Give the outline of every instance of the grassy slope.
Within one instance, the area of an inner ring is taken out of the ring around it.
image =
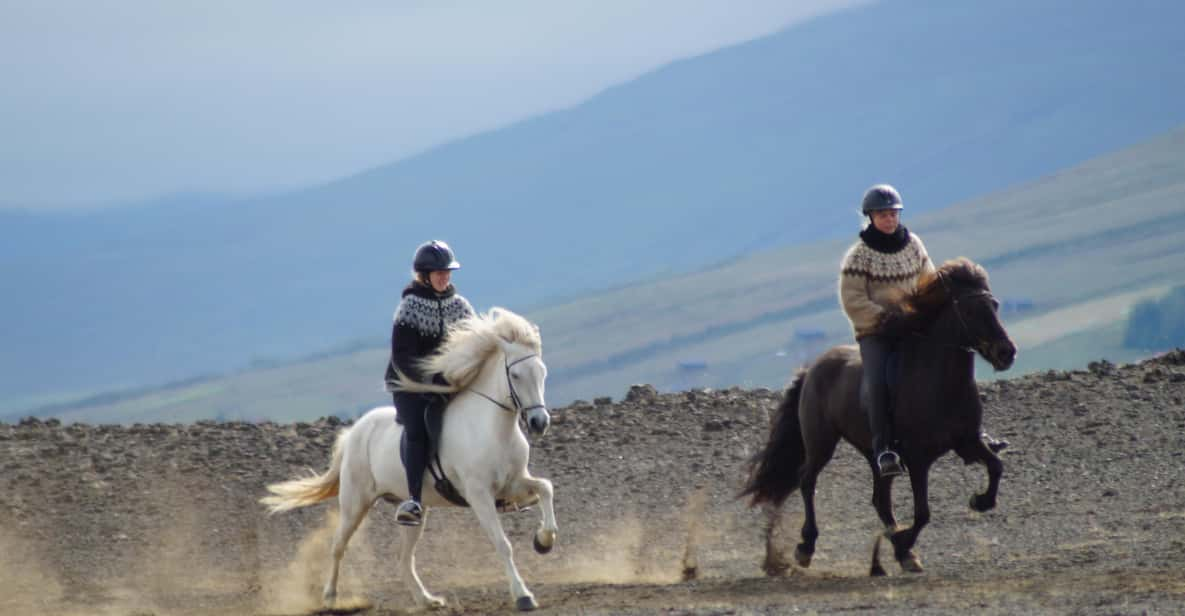
[[[1182,259],[1185,254],[1185,129],[1034,182],[908,220],[923,237],[936,261],[965,254],[990,270],[994,292],[1003,299],[1030,299],[1036,306],[1031,312],[1004,316],[1022,351],[1017,371],[1080,366],[1101,356],[1121,361],[1139,356],[1118,346],[1122,319],[1133,302],[1185,281]],[[535,311],[528,315],[542,326],[550,372],[549,389],[552,403],[622,392],[629,383],[648,382],[664,387],[743,385],[780,386],[793,367],[825,346],[851,337],[833,294],[838,261],[848,240],[820,242],[760,253],[696,274],[655,280]],[[378,383],[386,351],[375,349],[233,375],[175,388],[155,390],[114,402],[61,408],[53,413],[64,419],[98,422],[185,421],[212,417],[291,420],[335,413],[351,414],[387,400]],[[689,359],[708,363],[706,374],[680,375],[675,366]],[[825,342],[796,342],[795,331],[822,329]]]

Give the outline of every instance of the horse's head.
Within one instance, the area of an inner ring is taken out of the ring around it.
[[[544,400],[544,387],[547,371],[542,359],[542,345],[538,328],[523,317],[503,308],[492,308],[488,313],[460,320],[452,326],[438,352],[422,361],[424,373],[441,372],[456,392],[479,385],[478,379],[490,379],[487,390],[473,389],[476,393],[504,410],[518,412],[532,433],[543,434],[551,421]],[[437,391],[436,386],[410,383],[405,388],[415,391]],[[503,387],[497,381],[505,380],[506,393],[491,396],[490,389]]]
[[[506,367],[506,376],[512,402],[531,433],[542,435],[547,432],[550,422],[550,416],[545,403],[544,392],[547,369],[539,352],[520,344],[510,342],[500,339]]]
[[[504,358],[505,372],[511,401],[531,433],[543,435],[549,427],[550,417],[545,403],[544,392],[547,369],[542,359],[541,337],[538,327],[521,316],[503,308],[492,308],[489,313],[489,320]]]
[[[953,344],[976,351],[998,371],[1010,369],[1018,351],[998,317],[999,303],[991,292],[986,271],[977,264],[963,257],[945,262],[937,271],[922,278],[914,295],[906,300],[909,307],[920,313],[931,313],[937,328],[940,323],[946,323],[946,330],[954,339]]]

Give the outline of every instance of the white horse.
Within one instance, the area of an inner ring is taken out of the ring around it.
[[[546,479],[532,477],[527,470],[529,444],[518,423],[520,415],[531,432],[543,435],[551,421],[543,399],[546,367],[541,358],[541,341],[537,328],[521,316],[496,307],[487,314],[460,321],[451,328],[439,352],[423,362],[426,373],[442,372],[453,388],[413,382],[400,376],[402,390],[456,393],[444,413],[439,459],[444,473],[468,503],[502,559],[517,609],[534,610],[538,605],[514,565],[512,549],[498,517],[497,501],[515,507],[539,502],[543,520],[533,539],[536,552],[547,553],[553,546],[558,533],[553,506],[553,485]],[[407,497],[407,481],[399,453],[403,427],[396,423],[394,406],[375,408],[337,435],[329,470],[323,473],[267,486],[272,495],[260,500],[274,513],[310,505],[338,496],[341,518],[333,541],[331,570],[322,595],[327,607],[335,602],[339,567],[349,539],[377,498],[400,500]],[[450,505],[427,480],[423,489],[424,518],[420,526],[403,526],[400,572],[418,607],[443,607],[444,600],[427,592],[415,570],[414,551],[427,520],[428,506]]]

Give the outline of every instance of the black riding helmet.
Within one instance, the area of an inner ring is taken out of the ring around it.
[[[413,263],[413,267],[416,272],[422,272],[426,273],[435,271],[460,269],[461,265],[456,259],[453,251],[444,241],[432,240],[419,246],[416,251]]]
[[[884,210],[901,210],[903,207],[901,196],[895,188],[887,184],[879,184],[871,187],[865,192],[862,203],[862,210],[863,214],[868,215],[875,211]]]

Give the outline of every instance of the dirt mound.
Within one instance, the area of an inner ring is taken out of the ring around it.
[[[554,480],[561,535],[555,552],[539,557],[529,547],[538,514],[528,511],[503,517],[523,575],[543,605],[557,613],[782,613],[793,607],[821,612],[946,613],[961,609],[1000,614],[1038,611],[1128,613],[1176,611],[1185,595],[1185,351],[1178,350],[1139,364],[1119,366],[1097,361],[1084,371],[1044,373],[981,385],[988,429],[1011,440],[998,510],[980,515],[966,508],[967,497],[986,482],[983,471],[947,456],[935,466],[931,491],[933,518],[917,545],[928,571],[867,579],[869,548],[878,524],[870,503],[868,468],[853,448],[842,446],[818,485],[819,548],[811,569],[772,579],[761,574],[763,516],[733,498],[744,476],[744,462],[761,444],[781,392],[736,389],[659,394],[650,386],[635,386],[616,404],[605,398],[553,410],[553,431],[533,445],[532,472]],[[192,425],[91,426],[30,419],[0,426],[0,576],[0,613],[163,614],[307,613],[316,609],[334,507],[322,506],[269,518],[257,503],[265,484],[324,467],[340,421],[330,418],[292,425],[200,422]],[[418,556],[421,577],[459,613],[502,611],[510,605],[503,576],[487,540],[466,510],[434,510]],[[392,507],[380,504],[352,543],[343,566],[341,591],[373,614],[399,613],[409,598],[394,573],[398,542]],[[801,501],[788,501],[784,541],[797,541]],[[899,518],[909,521],[909,490],[898,489]],[[700,578],[681,581],[688,564],[696,565]]]

